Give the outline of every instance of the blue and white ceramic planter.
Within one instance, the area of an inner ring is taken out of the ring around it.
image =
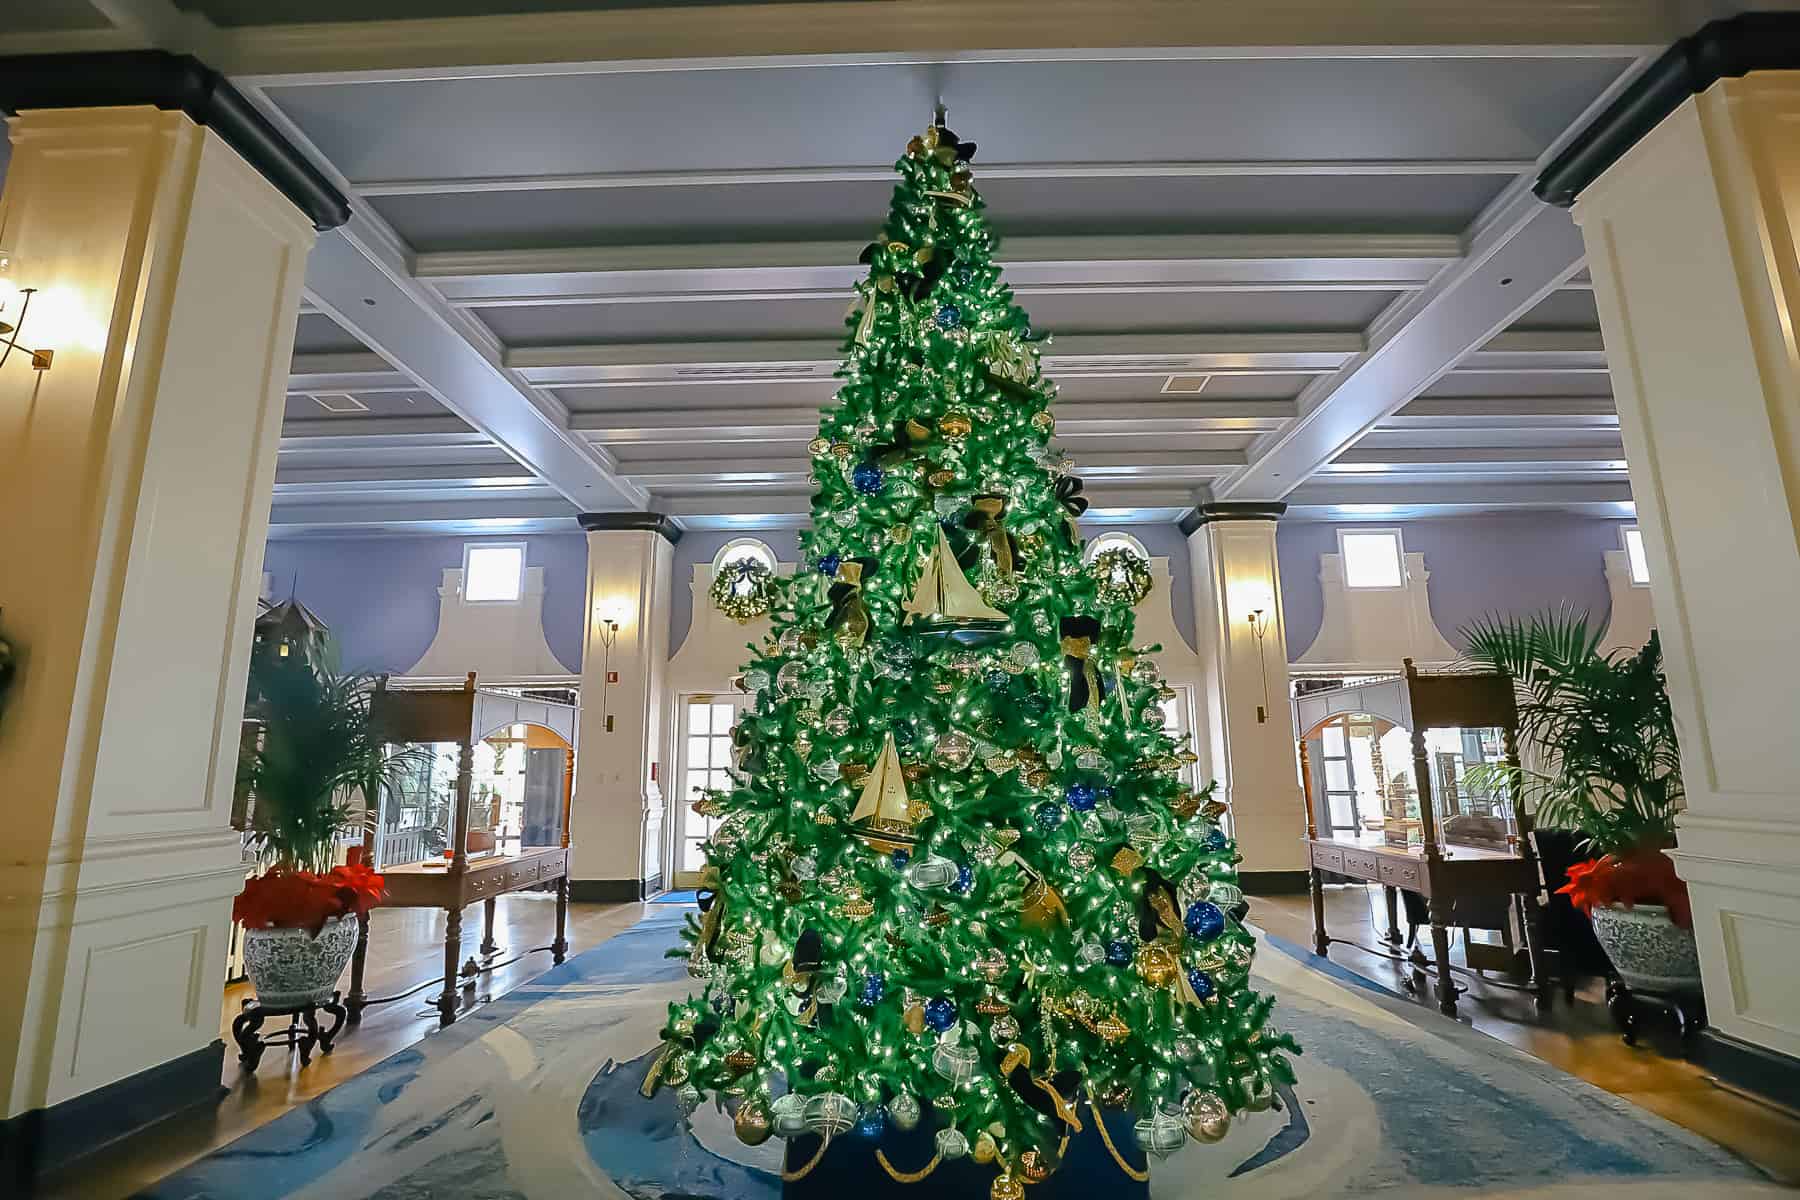
[[[245,967],[260,1003],[267,1008],[296,1007],[328,1000],[353,952],[359,927],[354,915],[328,919],[316,937],[307,929],[254,928],[246,930],[244,949]]]
[[[1700,994],[1701,978],[1693,932],[1673,924],[1665,907],[1640,903],[1630,908],[1616,905],[1592,908],[1591,915],[1594,932],[1623,982],[1632,989],[1656,993]]]

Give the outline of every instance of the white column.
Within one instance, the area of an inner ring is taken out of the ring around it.
[[[0,1117],[42,1108],[171,1061],[207,1055],[215,1082],[229,901],[242,885],[239,836],[229,826],[239,724],[289,359],[312,226],[215,134],[179,113],[135,108],[27,112],[9,122],[13,151],[0,208],[0,242],[17,254],[19,283],[44,288],[23,330],[25,342],[54,348],[54,367],[39,376],[14,357],[0,371],[0,626],[22,654],[21,672],[0,723],[0,768],[7,818],[0,874]]]
[[[1305,871],[1304,808],[1299,783],[1288,697],[1289,683],[1274,532],[1281,505],[1204,504],[1183,523],[1189,539],[1198,646],[1204,690],[1203,717],[1210,765],[1231,807],[1232,831],[1243,859],[1240,867],[1254,890],[1259,873]],[[1259,608],[1263,612],[1256,626],[1248,618]],[[1286,881],[1299,885],[1297,874]]]
[[[664,740],[666,678],[669,652],[674,530],[664,517],[634,513],[583,515],[588,532],[587,632],[582,667],[580,735],[571,826],[574,892],[578,899],[634,900],[662,878],[664,855],[666,764],[656,761]],[[608,620],[618,622],[617,636],[610,635]]]
[[[1683,103],[1585,190],[1574,211],[1587,245],[1681,742],[1689,809],[1679,820],[1678,869],[1691,888],[1710,1022],[1731,1039],[1800,1056],[1800,781],[1791,749],[1800,646],[1793,627],[1800,596],[1800,315],[1800,265],[1795,252],[1795,217],[1800,207],[1800,73],[1760,73],[1722,81]]]

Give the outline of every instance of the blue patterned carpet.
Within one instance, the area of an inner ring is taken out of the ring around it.
[[[704,1106],[687,1129],[679,1125],[668,1091],[645,1103],[635,1093],[669,1000],[688,991],[681,962],[664,959],[685,910],[673,906],[140,1194],[146,1200],[776,1200],[780,1142],[752,1149],[736,1141],[727,1116]],[[1374,989],[1279,942],[1269,941],[1256,959],[1259,985],[1280,995],[1277,1019],[1307,1047],[1284,1109],[1243,1118],[1218,1146],[1190,1146],[1152,1169],[1151,1196],[1274,1199],[1368,1195],[1591,1200],[1616,1193],[1634,1200],[1721,1200],[1790,1194],[1704,1140],[1474,1031]]]

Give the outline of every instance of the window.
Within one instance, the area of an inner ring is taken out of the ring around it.
[[[1396,529],[1338,531],[1338,537],[1345,584],[1348,588],[1371,589],[1397,589],[1404,586],[1403,552],[1400,531]]]
[[[465,603],[509,603],[518,601],[522,595],[525,549],[525,543],[471,544],[465,546],[463,578],[463,599]]]
[[[729,790],[732,786],[729,773],[733,760],[731,730],[737,719],[742,699],[693,696],[685,704],[686,741],[681,815],[682,827],[681,849],[676,869],[682,873],[702,871],[706,864],[702,843],[714,833],[722,822],[720,818],[699,816],[686,807],[708,789]]]
[[[740,538],[725,542],[712,562],[715,575],[730,563],[747,558],[759,561],[773,573],[778,565],[774,553],[764,542],[754,538]]]
[[[1084,561],[1091,562],[1102,552],[1114,549],[1125,549],[1147,562],[1150,557],[1145,547],[1138,539],[1127,533],[1114,531],[1103,533],[1089,540],[1083,554]]]
[[[1631,583],[1635,586],[1648,586],[1650,581],[1642,534],[1640,528],[1635,526],[1627,526],[1622,529],[1623,544],[1627,558]]]

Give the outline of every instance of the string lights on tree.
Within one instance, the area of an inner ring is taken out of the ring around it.
[[[994,1200],[1012,1200],[1059,1168],[1073,1136],[1092,1123],[1121,1171],[1145,1179],[1134,1157],[1223,1138],[1234,1113],[1270,1106],[1296,1044],[1268,1023],[1273,1001],[1248,987],[1254,941],[1241,925],[1236,851],[1211,783],[1195,791],[1181,776],[1196,754],[1164,729],[1165,685],[1147,647],[1134,645],[1131,607],[1148,577],[1147,563],[1083,565],[1077,519],[1087,507],[1071,461],[1052,444],[1054,387],[1039,371],[1039,338],[1002,279],[970,166],[976,149],[946,129],[940,119],[906,146],[886,225],[860,259],[869,268],[847,317],[842,385],[809,447],[817,487],[795,577],[773,581],[773,630],[742,676],[754,699],[734,732],[734,786],[700,796],[695,811],[722,819],[709,841],[701,907],[680,948],[698,990],[672,1008],[644,1093],[671,1086],[684,1113],[710,1095],[729,1105],[742,1140],[819,1137],[817,1153],[791,1156],[788,1180],[804,1178],[837,1138],[904,1183],[982,1163]],[[897,1134],[931,1131],[925,1162],[890,1158]],[[1139,1145],[1119,1144],[1101,1117],[1125,1114]]]

